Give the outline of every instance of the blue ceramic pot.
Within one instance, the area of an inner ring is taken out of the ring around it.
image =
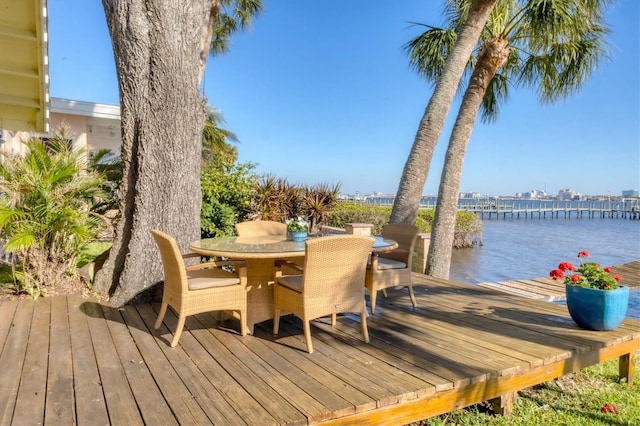
[[[613,290],[602,290],[582,287],[566,284],[566,292],[567,306],[571,317],[580,327],[591,330],[613,330],[618,327],[624,319],[627,309],[629,297],[629,287],[621,286],[617,289]]]
[[[292,241],[299,242],[305,241],[308,235],[308,231],[288,231],[288,239]]]

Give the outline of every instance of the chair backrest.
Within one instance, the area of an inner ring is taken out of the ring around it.
[[[188,292],[188,286],[185,265],[180,251],[174,238],[167,234],[154,228],[151,233],[159,249],[162,261],[164,274],[164,282],[165,288],[171,288],[177,292]]]
[[[394,224],[388,224],[383,227],[381,233],[382,237],[394,240],[398,243],[398,247],[392,251],[380,253],[380,257],[383,257],[400,261],[406,263],[409,269],[411,269],[412,254],[419,231],[419,227],[409,224],[398,223]]]
[[[339,300],[344,297],[351,297],[351,295],[361,293],[364,297],[364,282],[368,257],[375,241],[372,237],[355,235],[338,235],[308,239],[305,243],[305,254],[303,280],[303,292],[306,297],[317,297],[332,300]]]
[[[258,237],[269,236],[280,236],[286,239],[287,233],[287,227],[285,223],[273,221],[264,221],[248,221],[237,223],[235,225],[236,232],[238,236]]]

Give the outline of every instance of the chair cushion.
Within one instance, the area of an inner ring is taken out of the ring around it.
[[[216,287],[228,286],[237,284],[241,281],[238,276],[230,272],[217,268],[210,269],[203,269],[192,271],[187,271],[188,286],[189,290],[195,290]]]
[[[302,292],[302,275],[285,275],[278,278],[278,283],[283,286],[300,293]]]
[[[401,269],[407,269],[407,264],[403,262],[387,258],[379,257],[378,260],[378,270]],[[371,269],[371,263],[367,264],[368,269]]]

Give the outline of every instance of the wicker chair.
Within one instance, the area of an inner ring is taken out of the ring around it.
[[[408,288],[410,299],[414,307],[417,305],[411,280],[412,262],[412,256],[416,238],[419,233],[419,228],[413,225],[407,224],[388,224],[383,227],[381,234],[384,238],[388,238],[394,240],[398,243],[398,247],[391,251],[372,255],[366,271],[365,286],[369,291],[370,295],[371,312],[374,313],[376,308],[377,291],[382,290],[386,298],[386,288],[398,286],[404,286]]]
[[[285,223],[273,221],[247,221],[243,222],[237,223],[235,225],[236,232],[238,236],[259,237],[273,236],[282,237],[282,239],[286,239],[287,235],[287,227]]]
[[[241,332],[244,336],[248,330],[246,322],[247,303],[246,276],[246,267],[243,261],[222,261],[202,263],[186,267],[183,259],[200,256],[194,253],[181,255],[175,240],[170,236],[158,230],[152,230],[151,232],[160,252],[162,260],[164,273],[164,288],[161,308],[155,326],[155,330],[159,328],[169,305],[175,311],[178,317],[178,324],[170,347],[175,347],[182,333],[185,321],[187,316],[210,311],[224,310],[239,311]],[[237,274],[226,271],[220,268],[229,265],[235,266]]]
[[[364,282],[367,258],[372,249],[374,239],[370,237],[351,235],[342,235],[314,238],[305,242],[305,257],[301,275],[283,275],[281,267],[284,263],[294,267],[291,262],[279,261],[276,268],[274,292],[274,311],[273,334],[278,333],[281,312],[292,313],[302,319],[308,353],[313,353],[310,326],[311,320],[328,315],[332,315],[332,325],[336,325],[336,313],[354,312],[360,314],[361,327],[364,341],[369,341],[366,319],[367,313],[364,298]]]

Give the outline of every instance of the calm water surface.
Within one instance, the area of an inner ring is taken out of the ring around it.
[[[549,271],[556,268],[559,262],[566,260],[578,264],[577,251],[585,250],[590,253],[588,260],[594,261],[606,266],[618,265],[640,259],[640,220],[623,219],[619,218],[525,219],[520,219],[483,219],[483,228],[482,245],[468,249],[453,250],[450,279],[471,284],[520,279],[528,279],[548,276]],[[640,319],[640,290],[631,291],[628,316]],[[622,281],[639,283],[640,277],[624,277]]]

